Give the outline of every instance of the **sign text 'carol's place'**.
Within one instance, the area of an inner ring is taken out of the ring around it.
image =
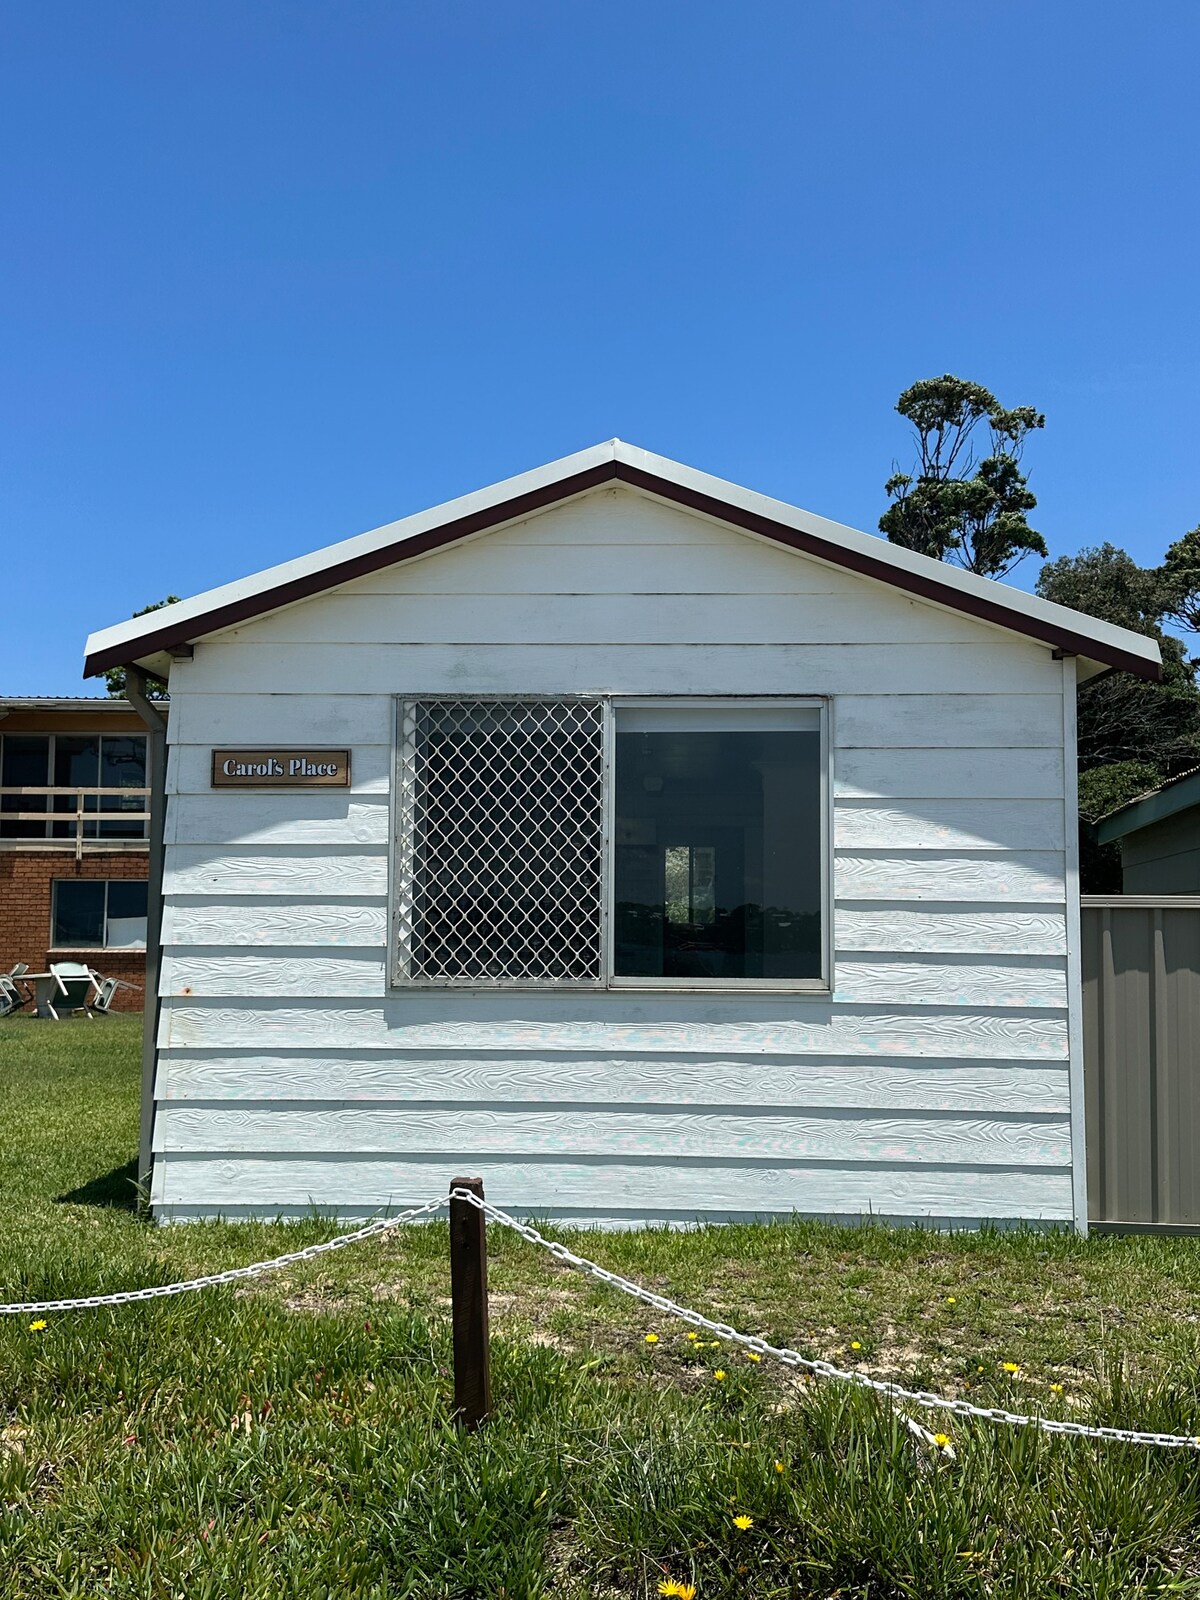
[[[212,787],[273,787],[348,786],[350,782],[350,751],[344,750],[286,748],[282,749],[215,749],[212,754]]]

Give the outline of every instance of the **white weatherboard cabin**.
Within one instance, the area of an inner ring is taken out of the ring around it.
[[[145,1067],[142,1159],[159,1219],[333,1212],[351,1217],[432,1197],[460,1171],[479,1172],[504,1207],[613,1225],[801,1213],[967,1222],[987,1218],[1086,1223],[1075,799],[1075,684],[1110,668],[1157,677],[1154,642],[614,441],[91,637],[86,672],[127,663],[135,696],[145,670],[170,677],[160,1001]]]

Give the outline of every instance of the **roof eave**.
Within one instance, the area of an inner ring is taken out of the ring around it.
[[[792,508],[614,441],[553,465],[567,470],[542,469],[440,508],[449,516],[426,513],[393,526],[417,529],[390,540],[367,535],[345,542],[343,558],[322,562],[321,553],[271,570],[278,578],[255,589],[251,581],[211,592],[226,598],[204,610],[204,596],[151,614],[137,629],[127,622],[90,636],[84,666],[85,678],[131,662],[149,666],[195,640],[389,567],[527,516],[611,482],[622,482],[649,495],[1026,636],[1100,669],[1121,670],[1154,682],[1162,677],[1157,643],[1103,623],[1085,632],[1075,623],[1089,620],[1067,609],[1011,591],[814,516],[796,514]]]

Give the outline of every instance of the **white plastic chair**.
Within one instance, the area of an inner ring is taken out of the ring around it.
[[[8,974],[0,974],[0,1017],[9,1015],[21,1008],[29,1002],[30,996],[27,990],[22,990],[18,980],[30,970],[27,963],[17,962]]]
[[[140,986],[113,978],[105,978],[94,971],[92,975],[96,984],[97,996],[90,1009],[90,1013],[109,1014],[117,991],[122,988],[139,989]]]
[[[80,1010],[91,1020],[89,1006],[98,989],[95,978],[90,968],[84,964],[75,962],[62,962],[50,965],[49,969],[61,997],[57,1009],[53,1001],[47,1001],[46,1008],[55,1021],[60,1020],[59,1009],[69,1013]]]

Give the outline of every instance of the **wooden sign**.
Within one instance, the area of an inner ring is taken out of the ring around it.
[[[347,787],[350,782],[350,750],[308,749],[289,747],[281,749],[213,749],[211,782],[213,787],[272,788]]]

